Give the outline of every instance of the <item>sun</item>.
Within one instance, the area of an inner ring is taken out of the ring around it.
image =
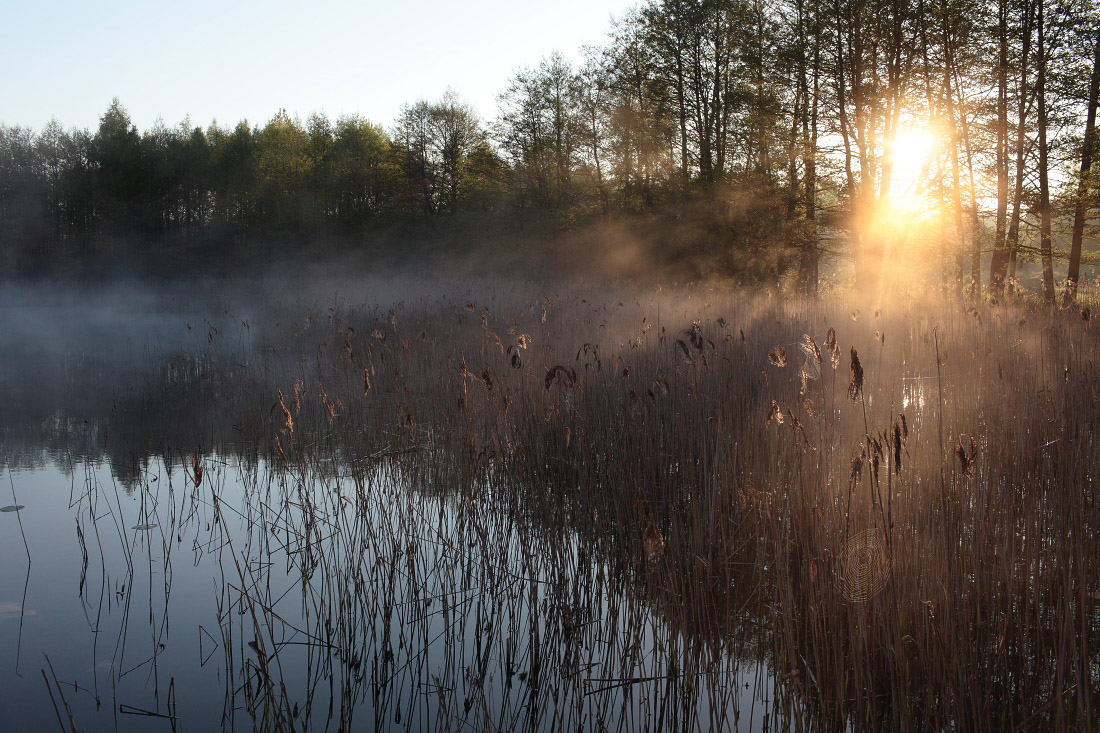
[[[936,146],[936,140],[931,130],[921,127],[907,127],[898,132],[889,151],[892,157],[893,165],[891,183],[891,200],[894,208],[912,211],[921,208],[923,200],[922,180],[925,176]]]

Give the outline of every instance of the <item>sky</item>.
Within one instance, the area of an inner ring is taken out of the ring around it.
[[[311,112],[322,111],[333,118],[354,113],[389,128],[405,103],[438,98],[451,87],[486,120],[496,115],[496,98],[519,67],[532,66],[555,50],[578,60],[581,45],[604,43],[612,21],[637,4],[637,0],[559,0],[528,3],[518,0],[419,1],[319,0],[312,2],[199,1],[178,3],[69,0],[13,0],[0,8],[0,123],[40,129],[53,117],[66,126],[94,128],[114,96],[119,98],[140,130],[148,129],[160,119],[171,127],[188,117],[193,125],[207,126],[213,119],[230,126],[242,119],[261,125],[282,108],[304,120]]]

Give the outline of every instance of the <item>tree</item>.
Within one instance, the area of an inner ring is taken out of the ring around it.
[[[285,110],[281,110],[256,134],[256,165],[258,201],[265,226],[278,231],[289,231],[301,227],[305,213],[309,207],[307,195],[310,175],[312,167],[310,137],[298,121],[289,117]]]
[[[1096,125],[1097,107],[1100,100],[1100,29],[1097,29],[1093,46],[1093,59],[1086,110],[1086,119],[1080,152],[1080,161],[1079,174],[1074,201],[1074,216],[1072,228],[1071,245],[1067,276],[1068,285],[1067,292],[1071,299],[1075,299],[1079,282],[1083,235],[1090,190],[1089,182],[1092,170],[1092,161],[1098,147]]]
[[[582,146],[581,137],[586,127],[581,110],[582,93],[580,80],[561,54],[553,54],[541,62],[537,69],[522,69],[514,76],[507,91],[500,96],[501,115],[496,127],[497,135],[523,189],[523,199],[550,210],[568,206],[572,200],[575,170],[578,164]],[[598,143],[592,136],[597,134],[598,127],[589,126],[589,143],[593,151],[598,151]],[[589,99],[589,113],[595,115],[598,107]]]
[[[95,216],[98,222],[111,234],[121,234],[129,232],[136,222],[142,221],[144,198],[151,189],[148,169],[143,155],[141,138],[121,102],[116,97],[100,120],[98,129],[92,141],[91,160],[93,175]]]
[[[411,210],[419,210],[428,215],[443,213],[454,214],[457,210],[459,201],[470,192],[469,188],[473,180],[469,175],[471,155],[484,144],[485,135],[472,108],[453,92],[449,90],[439,102],[431,103],[422,100],[404,109],[397,123],[394,133],[395,142],[401,152],[402,169],[406,182],[406,199],[416,203]]]
[[[343,117],[337,122],[328,171],[331,178],[330,187],[334,217],[338,231],[350,231],[362,228],[388,215],[394,195],[396,172],[391,153],[391,141],[382,129],[358,117]]]
[[[1037,48],[1037,95],[1039,174],[1040,196],[1040,249],[1042,261],[1042,280],[1044,301],[1053,304],[1055,297],[1051,244],[1052,222],[1050,195],[1048,158],[1049,154],[1048,135],[1048,111],[1046,99],[1046,89],[1047,71],[1050,47],[1047,41],[1047,34],[1045,18],[1045,0],[1038,0],[1037,29],[1038,33]]]
[[[241,234],[258,222],[259,214],[257,190],[259,181],[258,162],[258,133],[251,128],[246,121],[241,121],[229,133],[215,124],[206,132],[211,145],[211,167],[216,216],[222,225]]]

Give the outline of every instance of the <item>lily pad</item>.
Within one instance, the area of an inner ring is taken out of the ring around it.
[[[144,524],[133,525],[132,529],[137,530],[149,530],[158,526],[158,523],[148,523]]]
[[[26,507],[23,505],[7,505],[9,506],[0,507],[0,511],[5,513],[18,511]]]

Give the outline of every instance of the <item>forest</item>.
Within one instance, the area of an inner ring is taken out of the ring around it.
[[[410,102],[392,124],[314,113],[304,121],[281,110],[266,122],[157,124],[140,132],[115,98],[94,130],[67,128],[56,119],[39,131],[11,124],[0,127],[0,272],[14,277],[59,271],[108,272],[123,267],[163,274],[353,252],[377,263],[463,258],[504,266],[578,268],[625,276],[656,275],[682,281],[714,278],[815,291],[827,277],[871,294],[887,281],[994,295],[1021,282],[1047,299],[1072,298],[1098,258],[1092,247],[1097,205],[1097,101],[1100,82],[1100,15],[1094,0],[648,0],[613,22],[605,44],[583,48],[580,63],[553,52],[534,68],[516,70],[490,119],[483,119],[455,90],[438,99]]]

